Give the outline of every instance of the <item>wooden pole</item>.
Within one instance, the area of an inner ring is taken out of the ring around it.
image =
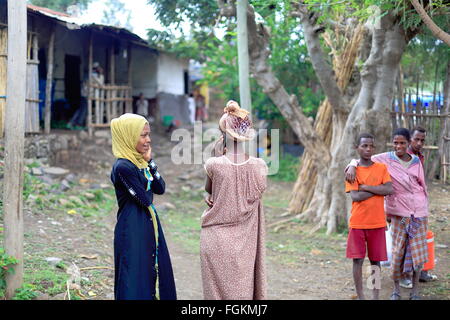
[[[127,51],[128,63],[128,85],[130,89],[126,91],[126,98],[128,99],[132,99],[132,90],[133,92],[132,85],[132,46],[130,42],[128,45]],[[125,103],[126,107],[126,112],[128,113],[132,113],[133,111],[133,105],[132,101],[127,100]]]
[[[46,86],[45,107],[45,133],[48,134],[50,133],[51,121],[51,97],[53,77],[54,61],[54,49],[55,33],[55,29],[56,28],[52,27],[51,33],[49,41],[48,53],[47,74]]]
[[[9,299],[13,297],[16,289],[22,286],[23,278],[23,214],[22,210],[23,172],[25,110],[26,80],[27,48],[27,16],[26,1],[8,0],[8,54],[7,77],[7,97],[5,119],[5,160],[3,202],[4,218],[4,240],[5,250],[7,254],[16,258],[19,262],[14,267],[15,273],[6,275],[6,298]]]
[[[86,122],[88,129],[88,133],[90,137],[91,137],[93,133],[92,122],[92,99],[94,98],[92,95],[92,78],[93,56],[93,33],[91,31],[90,37],[89,44],[88,71],[88,102],[87,100],[88,105],[88,109]]]
[[[110,50],[110,83],[111,87],[115,85],[115,59],[114,46],[114,42],[113,40]],[[107,122],[110,123],[115,113],[115,109],[116,103],[112,101],[107,104],[108,105]],[[106,98],[111,99],[115,98],[114,91],[114,90],[110,89],[112,90],[108,90],[108,94]]]
[[[249,71],[249,63],[248,42],[247,19],[247,12],[248,0],[237,0],[237,4],[236,8],[237,12],[237,24],[238,54],[239,76],[240,99],[240,103],[241,107],[251,112],[251,96],[250,92]]]
[[[5,113],[6,107],[6,98],[7,76],[7,26],[0,26],[0,138],[3,138],[4,134]]]

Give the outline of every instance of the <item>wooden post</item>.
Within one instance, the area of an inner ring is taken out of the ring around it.
[[[111,86],[115,86],[115,61],[114,44],[114,40],[110,49],[110,82]],[[115,111],[117,103],[113,101],[112,101],[108,103],[109,107],[108,106],[109,113],[108,118],[108,122],[109,124],[114,116],[115,118],[116,111]],[[116,98],[115,92],[116,91],[111,88],[112,89],[108,91],[109,94],[107,98],[112,99]]]
[[[45,100],[45,133],[48,134],[50,133],[51,121],[51,97],[53,77],[54,61],[54,49],[55,33],[55,29],[56,28],[52,27],[51,33],[49,41],[48,53],[47,62],[48,60],[47,67],[46,93]]]
[[[16,289],[22,286],[23,278],[23,214],[22,210],[23,172],[25,109],[27,52],[27,16],[26,1],[8,0],[8,54],[7,77],[7,96],[5,118],[5,160],[3,202],[4,218],[4,240],[5,250],[8,255],[13,256],[19,261],[14,267],[15,273],[6,275],[6,298],[9,299],[13,297]]]
[[[4,134],[5,115],[6,105],[6,98],[7,76],[7,34],[8,34],[7,30],[7,26],[0,25],[0,138],[3,138]]]
[[[88,102],[87,100],[88,106],[87,117],[86,122],[88,129],[88,133],[90,137],[91,137],[93,133],[92,122],[92,98],[93,100],[92,91],[93,91],[91,87],[92,85],[92,77],[93,55],[93,33],[91,31],[90,37],[89,44],[89,48],[88,69]]]
[[[249,71],[249,63],[248,42],[247,19],[247,12],[248,0],[237,0],[236,8],[237,12],[237,28],[238,50],[239,79],[240,101],[240,105],[245,109],[250,112],[251,117],[251,96],[250,92]]]
[[[132,99],[132,50],[132,46],[130,42],[128,45],[127,51],[128,65],[128,84],[129,90],[126,91],[126,96],[124,96],[128,99]],[[133,111],[133,106],[132,101],[128,100],[125,102],[126,108],[125,112],[128,113],[132,113]]]

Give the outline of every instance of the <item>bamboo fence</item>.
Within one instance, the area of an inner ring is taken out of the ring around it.
[[[40,131],[39,122],[39,94],[38,67],[39,63],[38,58],[38,34],[34,32],[28,32],[27,49],[27,86],[25,116],[25,133],[35,133]],[[0,25],[0,137],[3,137],[4,132],[4,128],[6,101],[7,63],[8,54],[7,53],[8,30],[6,25]]]
[[[393,129],[401,127],[405,127],[411,129],[416,126],[420,126],[427,130],[426,139],[426,144],[423,149],[424,156],[426,160],[424,164],[424,169],[428,179],[434,179],[440,172],[444,172],[443,181],[446,181],[449,162],[445,157],[445,153],[441,155],[438,148],[448,148],[448,142],[442,134],[445,127],[448,122],[450,115],[443,107],[443,102],[438,98],[442,95],[438,92],[434,94],[433,102],[427,104],[423,103],[420,96],[416,98],[416,104],[412,100],[413,93],[409,92],[402,97],[403,101],[396,104],[393,101],[391,113]],[[393,146],[388,143],[387,146]]]
[[[110,126],[111,120],[127,112],[132,113],[132,104],[133,100],[131,94],[131,87],[126,85],[99,85],[91,84],[89,92],[92,94],[88,98],[92,104],[92,112],[87,114],[88,118],[87,124],[88,122],[91,128],[105,128]]]

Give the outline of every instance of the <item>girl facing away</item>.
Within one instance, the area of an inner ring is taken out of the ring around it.
[[[205,189],[210,195],[207,203],[209,207],[202,215],[200,247],[201,261],[201,269],[204,298],[208,300],[261,300],[266,298],[265,249],[265,223],[262,202],[262,197],[267,185],[267,175],[268,169],[266,163],[261,159],[249,156],[244,151],[243,143],[254,138],[255,134],[251,121],[248,116],[248,111],[241,109],[235,101],[229,101],[219,122],[219,127],[223,134],[218,144],[216,157],[209,158],[204,165],[207,175]]]

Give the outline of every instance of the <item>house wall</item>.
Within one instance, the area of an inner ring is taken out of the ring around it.
[[[65,98],[65,85],[64,81],[65,75],[65,56],[67,55],[80,56],[82,62],[84,54],[83,45],[80,45],[84,40],[80,33],[81,32],[68,32],[64,27],[57,25],[55,33],[55,40],[54,63],[54,74],[55,88],[54,99],[56,100]],[[83,73],[80,69],[80,76],[83,77]],[[84,68],[81,66],[82,70]]]
[[[132,92],[133,96],[138,96],[142,92],[146,98],[155,98],[157,94],[158,84],[157,74],[158,66],[158,55],[152,51],[145,48],[134,47],[132,51],[132,80],[133,90]]]
[[[184,71],[187,71],[189,68],[189,64],[188,59],[180,59],[175,57],[175,55],[166,53],[160,53],[158,63],[158,92],[163,92],[176,95],[184,95],[185,91],[184,75]]]

